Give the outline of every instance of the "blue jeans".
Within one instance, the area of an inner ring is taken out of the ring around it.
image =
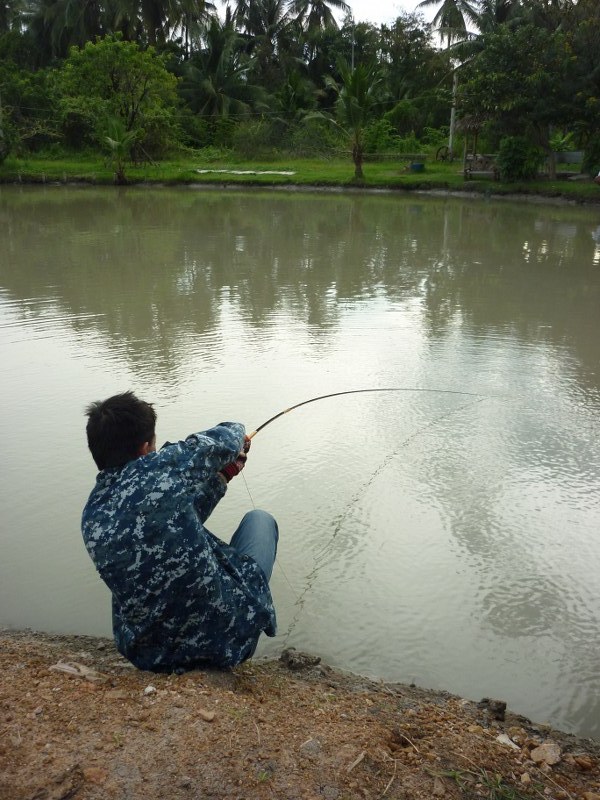
[[[230,544],[240,553],[252,557],[258,564],[263,571],[268,581],[270,580],[275,560],[278,540],[278,527],[274,518],[268,513],[258,508],[245,514],[240,524],[233,535]],[[259,636],[257,636],[253,644],[245,655],[243,661],[253,656],[258,644]]]
[[[248,555],[256,561],[263,571],[267,579],[270,580],[277,551],[278,535],[278,527],[274,518],[268,513],[258,508],[245,514],[240,524],[231,539],[230,543],[239,553]]]

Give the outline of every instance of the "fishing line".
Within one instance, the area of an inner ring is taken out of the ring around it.
[[[346,509],[338,518],[332,535],[321,551],[316,554],[312,567],[306,578],[306,585],[295,601],[294,605],[297,610],[293,617],[283,638],[283,646],[285,647],[293,631],[298,623],[303,610],[306,596],[310,592],[317,577],[324,558],[342,529],[344,523],[352,509],[378,476],[400,452],[416,438],[428,429],[439,424],[452,415],[468,408],[473,407],[487,399],[496,399],[491,396],[474,395],[470,393],[460,393],[478,397],[475,401],[465,403],[445,413],[418,429],[409,436],[389,455],[385,459],[370,476],[368,480],[356,491]]]
[[[291,622],[285,635],[284,642],[288,640],[298,620],[304,604],[304,598],[311,588],[323,558],[340,531],[347,516],[352,508],[381,472],[398,453],[416,437],[420,435],[429,428],[440,423],[449,416],[466,408],[477,404],[486,399],[503,399],[499,396],[489,395],[483,395],[479,393],[456,390],[419,387],[378,387],[362,389],[347,390],[314,397],[296,404],[281,411],[269,418],[248,435],[250,439],[270,424],[286,414],[302,406],[325,399],[353,394],[381,392],[416,392],[457,395],[476,398],[474,402],[467,403],[444,414],[417,430],[401,443],[399,447],[390,455],[383,462],[355,494],[347,508],[337,522],[333,535],[325,546],[315,557],[314,565],[307,577],[307,584],[301,593],[297,594],[277,557],[276,562],[293,594],[296,598],[294,605],[298,610]],[[256,507],[245,476],[242,472],[247,492],[253,507]]]
[[[281,564],[280,559],[276,556],[275,562],[280,570],[290,589],[292,594],[296,596],[296,603],[298,602],[299,598],[286,573]],[[241,474],[243,478],[246,489],[252,505],[255,510],[256,506],[251,493],[243,470]]]

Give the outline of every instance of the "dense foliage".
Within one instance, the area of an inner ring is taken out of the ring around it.
[[[219,15],[211,3],[195,0],[0,0],[0,161],[9,153],[104,150],[119,162],[117,172],[128,158],[153,160],[184,147],[234,149],[248,157],[287,152],[293,154],[346,152],[354,158],[356,176],[361,178],[363,157],[374,153],[435,151],[447,142],[450,123],[455,154],[464,146],[503,154],[505,174],[524,177],[543,159],[555,170],[553,155],[557,140],[587,151],[585,166],[594,170],[600,157],[600,6],[596,0],[425,0],[420,4],[438,9],[431,25],[418,14],[401,14],[392,25],[355,24],[345,0],[238,0]]]

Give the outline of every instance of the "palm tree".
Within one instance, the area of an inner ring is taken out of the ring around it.
[[[201,115],[214,117],[247,114],[253,104],[261,100],[264,93],[261,88],[251,84],[247,78],[252,62],[244,53],[244,38],[234,29],[231,17],[228,13],[224,22],[213,17],[205,33],[205,46],[193,54],[186,67],[181,92],[193,111]]]
[[[24,9],[22,0],[0,0],[0,34],[13,30],[19,30],[21,23]]]
[[[479,0],[478,9],[478,14],[476,24],[479,31],[484,34],[494,30],[497,26],[506,22],[512,17],[518,5],[516,0]]]
[[[26,26],[33,36],[40,63],[46,63],[52,59],[66,57],[71,46],[81,46],[106,32],[103,17],[103,12],[99,2],[92,0],[87,3],[82,3],[78,0],[42,0],[35,5],[32,4],[26,18]]]
[[[131,151],[137,137],[137,132],[127,130],[122,120],[115,118],[109,121],[107,129],[107,133],[103,138],[103,142],[109,154],[109,158],[114,171],[114,180],[117,185],[126,185],[128,181],[125,174],[125,163],[131,159]]]
[[[188,50],[190,37],[199,31],[200,27],[207,17],[209,10],[214,10],[213,4],[202,0],[105,0],[108,14],[112,22],[111,31],[121,30],[127,38],[133,38],[132,33],[139,39],[141,35],[149,45],[162,47],[175,33],[181,33],[185,40],[186,55]]]
[[[417,8],[423,8],[440,5],[432,21],[433,25],[441,37],[442,41],[446,40],[448,46],[455,41],[468,38],[469,34],[468,27],[469,23],[476,25],[478,18],[477,6],[467,0],[440,0],[426,0],[422,0],[417,4]]]
[[[478,11],[476,6],[468,0],[442,0],[439,8],[433,19],[432,23],[436,28],[443,42],[445,39],[448,49],[453,42],[469,40],[470,34],[468,28],[469,23],[476,25],[478,18]],[[448,158],[452,159],[453,155],[454,136],[456,121],[456,102],[458,86],[458,73],[456,67],[453,74],[452,101],[448,147],[444,149]],[[417,8],[435,6],[439,4],[441,0],[422,0],[417,4]]]
[[[281,81],[282,73],[282,61],[289,57],[298,38],[298,30],[295,21],[290,14],[288,0],[238,0],[234,14],[234,19],[247,38],[248,49],[255,57],[254,71],[260,84],[274,89]]]
[[[337,121],[330,116],[319,112],[307,115],[306,119],[315,118],[328,119],[336,124],[348,139],[352,149],[352,157],[355,168],[355,179],[361,181],[365,178],[362,167],[365,144],[364,140],[365,128],[373,113],[377,100],[376,94],[382,79],[376,72],[375,66],[368,67],[359,63],[353,70],[345,62],[339,61],[337,67],[341,80],[341,84],[337,84],[335,80],[328,75],[325,82],[337,93],[336,110]]]
[[[291,12],[295,15],[296,19],[301,25],[304,30],[311,32],[329,27],[337,28],[338,24],[333,14],[332,7],[337,10],[348,14],[351,10],[349,5],[343,0],[291,0],[290,5]]]

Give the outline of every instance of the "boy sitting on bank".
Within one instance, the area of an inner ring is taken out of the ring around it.
[[[256,509],[245,515],[227,546],[203,525],[227,489],[227,483],[243,469],[251,443],[242,424],[227,422],[156,450],[156,414],[152,406],[128,391],[88,406],[87,440],[99,473],[82,515],[82,533],[86,547],[101,577],[112,593],[113,633],[118,650],[140,669],[177,672],[206,666],[231,667],[253,656],[261,632],[275,636],[276,618],[268,582],[271,575],[277,549],[278,527],[271,514]]]

